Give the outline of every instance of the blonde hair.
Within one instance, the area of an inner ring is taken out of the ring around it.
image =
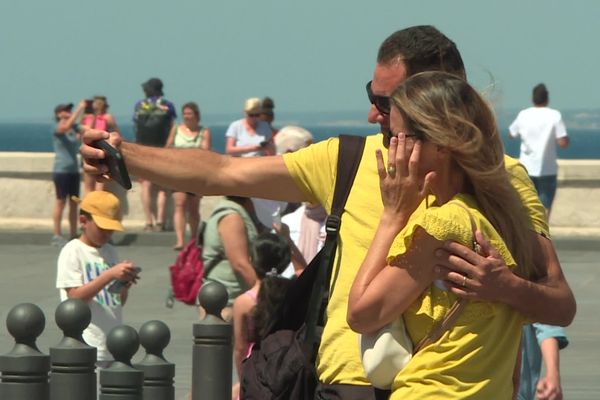
[[[530,220],[517,192],[510,182],[504,163],[504,150],[492,110],[483,98],[464,80],[456,76],[442,72],[423,72],[410,77],[396,90],[392,97],[392,102],[404,118],[407,130],[421,136],[426,141],[449,150],[454,164],[466,175],[467,180],[482,212],[502,237],[517,264],[516,272],[523,277],[530,278],[536,276],[531,249],[529,245]]]
[[[282,154],[296,151],[309,145],[313,142],[313,136],[309,131],[301,127],[289,125],[280,129],[274,139],[277,154]]]
[[[244,110],[245,112],[249,113],[253,112],[260,113],[262,110],[262,103],[261,99],[255,97],[253,98],[249,98],[245,101]]]

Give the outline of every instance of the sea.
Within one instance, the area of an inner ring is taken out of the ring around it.
[[[52,152],[52,131],[55,125],[51,122],[44,123],[36,122],[0,122],[0,152]],[[588,129],[568,129],[570,140],[570,146],[565,149],[558,149],[558,157],[562,159],[600,159],[600,130]],[[304,123],[296,123],[312,132],[316,142],[342,134],[367,135],[375,133],[378,128],[374,125],[356,125],[328,123],[322,123],[313,125]],[[223,153],[225,145],[225,133],[229,124],[207,124],[211,131],[212,146],[214,151]],[[514,157],[518,157],[519,151],[519,141],[507,138],[507,128],[501,128],[506,153]],[[119,125],[122,134],[127,140],[132,140],[134,136],[132,123]],[[275,124],[276,128],[282,125]]]

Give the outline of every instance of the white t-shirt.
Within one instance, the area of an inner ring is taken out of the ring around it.
[[[290,238],[298,247],[301,231],[301,227],[302,219],[306,209],[304,204],[293,212],[285,215],[281,218],[281,222],[285,224],[289,227]],[[324,244],[326,236],[325,225],[325,221],[323,221],[320,228],[319,241],[317,247],[317,251],[321,250]],[[296,274],[292,263],[291,262],[281,275],[287,278],[291,278]],[[312,260],[306,260],[307,264]]]
[[[73,239],[63,247],[58,258],[56,287],[60,290],[61,301],[65,301],[68,297],[65,289],[79,287],[93,280],[105,270],[118,263],[118,259],[115,248],[111,244],[106,244],[100,248],[91,247],[85,244],[78,239]],[[106,285],[88,304],[91,310],[91,324],[83,331],[83,337],[86,343],[97,348],[97,358],[100,362],[114,359],[106,348],[106,335],[115,327],[122,324],[122,308],[120,295],[109,293]]]
[[[226,138],[235,138],[235,146],[258,145],[265,141],[271,140],[272,136],[271,128],[267,122],[259,120],[255,129],[256,134],[251,134],[246,130],[245,119],[241,119],[233,122],[230,124],[226,133]],[[247,157],[260,156],[264,155],[264,151],[255,151],[241,154],[242,157]]]
[[[525,166],[530,176],[536,177],[553,175],[557,175],[557,140],[567,136],[566,128],[559,111],[546,107],[531,107],[521,111],[513,123],[509,126],[509,132],[512,137],[521,137],[520,156],[519,161]]]

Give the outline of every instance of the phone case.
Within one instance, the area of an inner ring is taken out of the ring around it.
[[[96,142],[97,147],[103,150],[106,155],[106,160],[111,178],[121,185],[125,189],[129,190],[132,186],[130,178],[122,156],[120,152],[105,141]]]

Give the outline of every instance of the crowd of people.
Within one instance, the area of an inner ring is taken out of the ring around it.
[[[109,105],[105,96],[99,95],[87,100],[81,100],[76,107],[71,103],[58,104],[54,111],[56,123],[53,133],[55,156],[53,178],[56,194],[56,201],[53,216],[53,230],[52,245],[61,246],[66,243],[61,226],[64,209],[69,203],[69,238],[77,236],[77,205],[71,200],[71,196],[79,196],[82,177],[85,194],[95,190],[111,190],[104,182],[99,182],[90,174],[80,174],[80,166],[77,161],[81,133],[88,128],[112,132],[120,132],[115,119],[108,111]],[[142,84],[144,97],[135,104],[133,118],[136,143],[149,146],[161,147],[211,150],[211,130],[202,124],[200,108],[196,102],[187,102],[181,108],[181,123],[177,124],[177,113],[174,104],[164,97],[162,80],[153,77]],[[147,179],[139,178],[141,189],[141,202],[145,220],[144,231],[165,232],[167,217],[165,213],[169,192],[173,200],[173,229],[175,233],[174,250],[179,251],[185,246],[186,227],[189,227],[189,238],[197,238],[200,224],[200,205],[201,197],[190,192],[170,190]],[[274,136],[278,131],[272,126],[275,105],[270,97],[250,98],[245,101],[244,118],[231,123],[226,134],[226,154],[245,157],[275,154]]]
[[[174,250],[184,249],[187,224],[190,238],[202,244],[202,256],[205,267],[204,281],[217,281],[227,288],[229,300],[221,316],[228,322],[243,321],[243,329],[236,329],[235,336],[236,349],[245,348],[244,352],[236,351],[237,366],[251,347],[252,338],[264,329],[259,321],[263,318],[265,325],[280,301],[290,279],[303,271],[308,256],[313,257],[323,238],[312,229],[303,230],[312,234],[307,244],[299,217],[291,218],[291,211],[304,209],[303,205],[226,195],[205,219],[200,232],[200,196],[189,191],[167,190],[168,185],[158,185],[140,176],[143,209],[146,219],[144,231],[164,231],[166,192],[172,192],[174,207],[173,221],[176,239]],[[119,259],[111,240],[113,232],[122,230],[122,203],[104,182],[97,182],[92,174],[83,174],[84,196],[80,200],[80,168],[77,159],[82,132],[92,129],[119,133],[115,118],[107,112],[108,106],[106,96],[96,96],[91,100],[83,100],[75,107],[71,104],[60,104],[54,109],[57,123],[54,133],[56,155],[54,178],[57,206],[53,244],[62,247],[58,260],[56,286],[59,290],[61,299],[78,298],[91,304],[92,321],[84,333],[85,341],[98,349],[97,367],[104,368],[111,364],[112,358],[106,347],[106,337],[111,329],[122,323],[122,308],[128,297],[131,286],[137,282],[139,270],[132,261]],[[176,123],[177,114],[173,103],[164,98],[162,80],[152,78],[142,84],[145,97],[136,103],[134,112],[135,142],[146,146],[166,148],[211,150],[211,133],[209,128],[201,124],[201,112],[196,102],[187,102],[181,108],[181,123]],[[297,126],[287,126],[278,131],[272,126],[275,105],[270,97],[250,98],[245,101],[243,118],[231,123],[227,132],[226,154],[235,157],[255,157],[292,152],[309,145],[313,140],[311,133]],[[63,239],[60,228],[62,213],[67,200],[70,204],[70,242]],[[291,238],[305,238],[302,246],[311,252],[303,254]],[[288,224],[277,223],[285,213]],[[254,306],[259,307],[255,324]],[[321,228],[325,217],[323,212],[320,216]],[[199,306],[200,319],[205,311]],[[77,235],[78,224],[82,234]],[[167,301],[173,301],[172,292]]]
[[[454,42],[432,26],[414,26],[391,34],[380,46],[372,80],[367,85],[368,121],[379,126],[379,134],[369,135],[342,218],[339,247],[335,267],[335,289],[330,295],[316,365],[319,382],[315,399],[497,398],[562,399],[557,349],[567,344],[564,331],[539,332],[542,323],[566,327],[574,318],[576,305],[550,238],[547,209],[522,163],[505,155],[492,109],[467,81],[462,58]],[[203,234],[205,279],[224,283],[229,297],[222,318],[234,322],[236,367],[251,349],[251,343],[262,338],[261,329],[289,280],[275,280],[291,262],[290,276],[299,275],[323,240],[323,223],[331,206],[338,154],[337,137],[312,145],[310,135],[300,128],[272,129],[272,100],[251,98],[245,102],[243,118],[231,124],[227,132],[226,156],[210,152],[210,132],[200,125],[200,111],[186,103],[182,125],[176,127],[174,106],[162,97],[162,82],[154,78],[145,83],[146,98],[136,105],[137,143],[124,142],[118,132],[108,133],[105,128],[83,130],[82,152],[86,174],[107,175],[103,152],[92,146],[95,140],[107,140],[122,152],[131,173],[157,187],[175,190],[185,212],[187,201],[201,195],[226,195],[209,217]],[[363,371],[357,335],[375,332],[402,318],[414,346],[442,321],[458,298],[467,301],[462,313],[440,338],[418,350],[385,390],[375,390]],[[75,147],[73,123],[86,105],[80,103],[74,112],[64,105],[57,107],[56,143]],[[160,114],[163,120],[154,123],[169,128],[162,140],[145,138],[139,122]],[[566,133],[553,112],[554,122],[546,135],[564,145]],[[536,348],[521,330],[537,329],[538,353],[521,353],[522,336],[526,347]],[[510,127],[511,136],[527,135],[523,116]],[[79,292],[74,282],[58,286],[69,294]],[[102,228],[102,212],[89,212],[94,223]],[[151,229],[165,222],[158,213],[155,220],[147,219]],[[127,267],[127,283],[135,282],[136,272]],[[543,356],[547,376],[539,377],[540,360]],[[199,147],[192,151],[164,147]],[[288,218],[292,227],[281,223],[281,217]],[[557,339],[554,347],[548,345],[547,338]],[[75,173],[65,167],[65,175]]]

